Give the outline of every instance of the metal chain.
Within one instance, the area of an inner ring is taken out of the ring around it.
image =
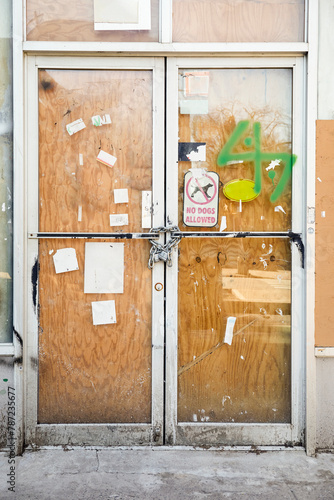
[[[153,239],[148,240],[152,243],[148,264],[148,268],[152,270],[155,263],[161,261],[166,262],[169,267],[173,266],[172,265],[172,249],[181,241],[181,236],[175,236],[174,233],[177,232],[181,232],[177,226],[169,226],[165,227],[159,227],[150,229],[150,233],[170,233],[170,239],[164,245],[159,243]]]

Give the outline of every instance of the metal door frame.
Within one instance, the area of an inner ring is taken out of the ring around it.
[[[31,446],[60,445],[96,445],[107,446],[145,444],[159,445],[163,443],[163,372],[164,350],[164,297],[153,285],[158,282],[164,284],[164,270],[162,264],[154,267],[152,277],[152,390],[151,411],[152,419],[150,424],[39,424],[37,412],[38,402],[38,307],[34,307],[32,285],[36,289],[38,302],[38,282],[32,284],[30,279],[38,256],[38,239],[49,235],[39,233],[38,222],[38,171],[39,159],[38,136],[38,68],[76,69],[145,70],[153,70],[153,153],[152,157],[153,165],[152,206],[160,206],[164,196],[164,62],[162,58],[146,57],[139,58],[129,57],[77,57],[37,56],[33,55],[26,58],[27,81],[26,94],[27,109],[25,133],[25,144],[27,155],[25,177],[27,181],[27,202],[25,208],[27,214],[27,257],[26,268],[28,273],[26,286],[27,342],[24,355],[24,363],[26,367],[25,384],[26,405],[25,410],[25,443]],[[164,222],[164,210],[154,210],[153,217],[153,226],[162,226]],[[141,238],[156,237],[162,239],[161,234],[154,235],[147,233],[133,233],[131,238]],[[103,233],[103,238],[120,238],[120,233]],[[67,236],[62,233],[54,236],[59,237]],[[95,237],[101,237],[101,233],[95,233]]]
[[[300,253],[296,245],[292,245],[292,256],[291,267],[292,271],[291,352],[292,373],[291,390],[291,424],[248,424],[226,423],[177,423],[177,346],[178,338],[177,329],[178,307],[176,291],[178,286],[177,253],[173,252],[173,267],[167,269],[166,282],[167,297],[166,306],[166,443],[176,445],[219,445],[246,445],[275,446],[289,444],[303,444],[305,424],[305,330],[306,308],[305,274],[301,264]],[[293,72],[292,121],[292,131],[293,151],[298,157],[292,176],[292,230],[302,241],[305,237],[304,230],[305,184],[302,180],[306,178],[304,154],[304,132],[303,128],[305,103],[304,74],[304,57],[276,57],[261,57],[169,58],[167,65],[167,133],[166,152],[167,220],[169,224],[176,225],[178,220],[178,154],[177,150],[178,140],[178,69],[249,68],[291,68]],[[225,232],[223,233],[212,233],[208,236],[236,237],[236,233]],[[267,233],[261,233],[254,237],[264,237]],[[273,232],[266,235],[273,238]]]

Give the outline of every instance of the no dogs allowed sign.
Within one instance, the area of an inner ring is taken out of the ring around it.
[[[184,199],[183,222],[186,226],[193,227],[212,227],[216,225],[218,220],[219,186],[219,175],[215,172],[207,172],[203,169],[192,169],[184,175]]]

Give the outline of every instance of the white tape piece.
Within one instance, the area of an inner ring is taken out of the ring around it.
[[[202,177],[206,176],[207,168],[193,168],[189,169],[189,171],[192,175],[193,178],[198,179],[202,178]]]
[[[320,177],[317,177],[317,179],[319,182],[323,182],[322,181]]]
[[[116,324],[116,317],[115,300],[109,300],[107,301],[102,301],[92,302],[92,309],[93,325],[98,326],[96,325]]]
[[[232,344],[233,336],[233,331],[236,320],[236,317],[228,317],[227,320],[225,334],[224,339],[224,343],[226,343],[230,345]]]
[[[128,214],[110,214],[110,225],[111,227],[120,226],[125,226],[129,224],[128,218]]]
[[[110,167],[114,166],[115,162],[116,162],[117,158],[110,154],[102,150],[101,150],[98,155],[97,158],[98,161]]]
[[[224,231],[227,227],[226,218],[226,216],[223,216],[221,217],[220,232]]]
[[[142,228],[145,229],[150,229],[152,226],[152,215],[151,211],[152,203],[152,192],[150,191],[142,191]]]
[[[325,211],[321,211],[321,217],[324,218],[326,217],[326,212]]]
[[[83,166],[83,154],[79,153],[79,165]]]
[[[67,132],[68,132],[70,136],[80,131],[85,128],[86,128],[86,126],[82,119],[82,118],[79,119],[71,123],[66,126]]]
[[[77,262],[76,252],[74,248],[64,248],[56,251],[56,252],[53,256],[54,265],[56,274],[58,274],[72,271],[79,270],[78,261]]]
[[[78,207],[78,222],[81,222],[82,220],[82,207],[80,204]]]
[[[129,203],[128,190],[127,188],[124,189],[114,189],[114,202],[115,204],[124,203]]]

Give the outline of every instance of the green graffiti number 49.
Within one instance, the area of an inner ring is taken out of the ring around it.
[[[253,150],[248,152],[240,153],[233,153],[232,151],[235,145],[239,143],[241,139],[250,125],[250,120],[245,120],[239,122],[229,139],[218,155],[217,162],[218,166],[223,166],[232,161],[239,161],[254,162],[255,168],[254,191],[257,195],[261,192],[262,182],[262,170],[261,166],[262,162],[269,162],[273,160],[280,160],[284,165],[283,172],[270,198],[270,202],[275,202],[281,195],[291,176],[292,168],[298,156],[283,152],[279,153],[274,152],[272,153],[261,151],[261,125],[258,121],[253,124],[253,138],[249,137],[245,138],[244,142],[247,147],[253,146]]]

